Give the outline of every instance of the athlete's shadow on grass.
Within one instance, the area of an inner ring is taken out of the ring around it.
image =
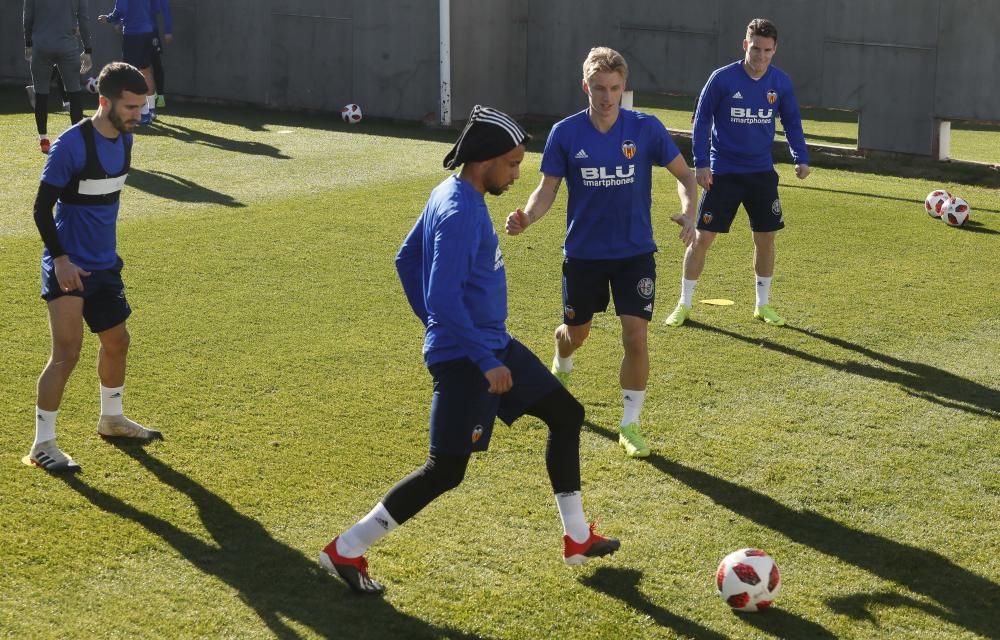
[[[185,178],[169,173],[157,171],[145,171],[134,168],[129,169],[128,186],[157,196],[177,202],[209,203],[237,208],[247,206],[227,194],[209,189]]]
[[[724,329],[689,320],[685,325],[695,329],[722,335],[779,353],[848,373],[900,385],[910,395],[943,406],[991,418],[1000,418],[1000,391],[936,367],[893,357],[838,338],[792,326],[786,326],[785,330],[798,332],[874,361],[879,364],[871,364],[854,360],[838,361],[767,340],[743,335]]]
[[[181,142],[201,145],[217,149],[252,155],[266,156],[277,159],[290,159],[290,157],[273,145],[254,141],[236,140],[212,134],[178,124],[158,120],[152,125],[142,130],[143,136],[165,136]]]
[[[237,511],[223,499],[188,476],[173,469],[134,444],[117,444],[119,449],[137,461],[163,483],[184,494],[192,500],[214,543],[207,543],[164,519],[141,510],[75,476],[60,476],[67,485],[101,510],[135,522],[161,538],[203,573],[219,578],[237,592],[240,598],[257,613],[273,634],[280,638],[300,638],[299,634],[283,620],[289,620],[306,627],[322,637],[379,638],[463,638],[472,637],[452,629],[436,626],[400,612],[381,598],[356,596],[337,579],[329,575],[311,558],[277,540],[257,521]]]
[[[999,231],[985,227],[981,222],[969,219],[963,226],[956,228],[960,231],[974,233],[978,233],[994,235],[1000,235],[1000,231]]]
[[[1000,628],[1000,585],[963,568],[940,554],[852,528],[828,517],[808,510],[800,511],[788,507],[764,494],[663,457],[655,453],[645,460],[663,473],[711,499],[717,504],[762,526],[768,527],[793,541],[865,570],[882,579],[895,583],[935,601],[934,605],[918,604],[908,598],[880,598],[878,594],[858,594],[845,599],[834,599],[827,603],[836,611],[862,619],[866,603],[915,607],[971,632],[986,637],[996,637]],[[766,623],[768,632],[779,637],[815,637],[807,633],[797,633],[796,625],[813,624],[798,618]],[[618,432],[586,421],[586,426],[595,433],[617,444]],[[745,620],[756,625],[758,619],[748,616]],[[768,621],[766,614],[758,620]]]
[[[621,601],[650,618],[660,626],[670,629],[679,635],[700,640],[725,640],[727,637],[690,620],[677,615],[648,599],[637,587],[642,575],[638,570],[602,567],[589,576],[582,579],[584,585]],[[821,639],[836,637],[822,626],[777,608],[760,614],[741,615],[741,619],[765,632],[779,637]],[[724,604],[720,601],[720,607],[725,608]]]

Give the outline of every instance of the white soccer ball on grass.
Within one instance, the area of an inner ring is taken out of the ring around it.
[[[944,204],[951,198],[951,194],[947,190],[938,188],[928,194],[925,200],[925,209],[929,216],[940,218]]]
[[[716,588],[718,594],[732,609],[743,612],[756,612],[770,607],[781,588],[780,570],[772,558],[764,551],[752,548],[746,548],[728,554],[721,562],[716,573]]]
[[[342,112],[342,119],[349,124],[358,124],[362,119],[362,111],[359,105],[351,103],[343,107]]]
[[[965,200],[959,197],[951,197],[942,207],[941,219],[950,226],[959,227],[966,223],[971,213],[971,208]]]

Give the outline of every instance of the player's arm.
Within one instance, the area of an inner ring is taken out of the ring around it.
[[[484,375],[490,370],[503,366],[490,349],[480,342],[480,335],[464,302],[464,289],[469,277],[475,253],[478,249],[481,232],[472,216],[457,214],[442,217],[435,230],[433,254],[426,292],[427,313],[433,313],[434,321],[450,334],[469,359],[473,361]]]
[[[25,53],[25,59],[30,62],[32,54],[31,52],[33,44],[32,36],[33,28],[35,4],[35,0],[24,0],[23,11],[23,25]]]
[[[55,272],[60,288],[64,291],[78,290],[83,291],[84,287],[81,278],[92,274],[86,270],[81,269],[71,262],[58,237],[58,233],[53,214],[53,209],[63,188],[41,181],[39,186],[34,205],[34,221],[43,241],[53,261]]]
[[[714,114],[720,99],[715,80],[716,76],[714,74],[708,81],[700,94],[692,125],[692,149],[696,181],[703,189],[708,190],[712,184],[712,173],[710,167],[710,146],[711,132],[714,120]]]
[[[170,44],[173,38],[172,31],[173,33],[172,16],[169,0],[156,0],[158,4],[158,11],[162,14],[164,38],[163,39],[165,44]],[[153,20],[156,21],[156,16],[154,12]]]
[[[421,215],[405,239],[395,259],[395,266],[407,299],[414,313],[426,327],[428,320],[428,315],[424,299],[422,271],[422,264],[423,226],[424,216]]]
[[[682,213],[670,217],[674,222],[681,226],[680,239],[685,245],[689,244],[694,240],[695,232],[696,214],[697,184],[694,173],[690,169],[682,154],[678,154],[672,161],[667,164],[666,169],[677,179],[677,191],[681,205]]]
[[[808,150],[805,142],[800,109],[793,88],[789,85],[783,93],[779,106],[779,115],[782,125],[795,165],[795,173],[798,178],[803,179],[809,175],[810,171]]]
[[[128,11],[128,0],[116,0],[114,7],[111,13],[104,15],[99,15],[97,19],[100,22],[115,25],[122,23]]]
[[[52,146],[44,166],[34,208],[34,220],[42,239],[52,258],[56,277],[63,291],[84,290],[81,278],[92,274],[72,264],[60,241],[53,215],[53,210],[60,194],[65,187],[85,166],[85,150],[76,147],[73,142],[78,142],[82,148],[82,139],[63,134]]]
[[[529,197],[528,201],[523,209],[519,209],[509,214],[505,226],[505,230],[508,235],[516,235],[522,232],[531,224],[543,217],[552,207],[562,181],[562,177],[544,175],[539,184]]]
[[[85,54],[92,55],[92,36],[90,28],[90,18],[88,1],[82,0],[78,4],[77,21],[79,32],[83,45]]]

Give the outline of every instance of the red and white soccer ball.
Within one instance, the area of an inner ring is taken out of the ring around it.
[[[965,200],[959,197],[952,197],[942,206],[941,219],[950,226],[957,227],[964,225],[967,221],[971,212],[971,208]]]
[[[925,198],[925,209],[928,214],[935,218],[940,218],[942,213],[942,209],[946,202],[951,198],[951,194],[947,191],[943,189],[935,189]]]
[[[716,586],[718,595],[734,610],[746,612],[756,612],[770,607],[781,588],[780,570],[772,558],[765,552],[758,549],[748,548],[732,552],[721,561],[716,573]]]
[[[351,103],[343,107],[342,112],[342,117],[344,121],[350,124],[358,124],[362,119],[362,111],[359,105]]]

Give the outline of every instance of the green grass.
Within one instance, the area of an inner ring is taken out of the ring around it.
[[[858,129],[857,114],[850,111],[814,108],[802,108],[804,134],[808,143],[855,149],[857,145]],[[1000,164],[1000,126],[956,121],[952,125],[950,155],[951,159],[972,161],[991,164]],[[668,128],[691,132],[691,119],[698,97],[639,92],[635,96],[635,107],[658,116]],[[784,135],[779,125],[777,135],[783,146]]]
[[[39,241],[29,215],[42,162],[17,91],[0,91],[0,135],[10,166],[0,190],[0,271],[7,280],[0,306],[3,428],[0,432],[0,637],[107,637],[872,638],[993,638],[1000,627],[996,513],[1000,510],[1000,299],[997,289],[1000,195],[985,177],[929,163],[899,167],[819,157],[814,175],[799,183],[786,163],[778,166],[788,227],[780,236],[774,302],[793,326],[776,330],[754,321],[749,231],[743,218],[714,246],[696,298],[733,298],[734,307],[696,306],[689,326],[674,330],[661,324],[675,301],[682,249],[665,218],[677,205],[670,179],[659,171],[653,188],[661,291],[650,335],[652,374],[643,420],[656,453],[646,463],[625,459],[613,441],[620,413],[618,321],[602,314],[576,360],[574,391],[589,410],[581,448],[586,513],[624,543],[621,553],[576,571],[561,565],[559,522],[543,466],[544,426],[531,418],[497,429],[490,452],[474,457],[465,482],[371,550],[372,573],[389,585],[385,600],[356,599],[314,563],[319,548],[366,512],[390,485],[423,461],[431,380],[420,362],[421,327],[408,311],[391,260],[434,185],[446,175],[439,165],[455,133],[368,122],[350,129],[335,118],[172,103],[159,127],[137,134],[134,172],[123,196],[119,241],[133,314],[126,406],[130,415],[167,435],[145,448],[106,445],[93,435],[98,405],[91,336],[60,410],[60,442],[85,468],[76,479],[55,478],[18,462],[30,444],[34,384],[50,347],[43,305],[37,299]],[[510,331],[547,360],[559,313],[559,272],[565,196],[548,217],[520,238],[500,238],[510,279]],[[750,545],[769,549],[782,567],[786,582],[774,612],[735,617],[712,593],[715,564],[729,551]],[[952,230],[922,213],[922,197],[942,182],[973,203],[973,227]],[[496,225],[538,184],[537,144],[510,194],[490,201]]]

